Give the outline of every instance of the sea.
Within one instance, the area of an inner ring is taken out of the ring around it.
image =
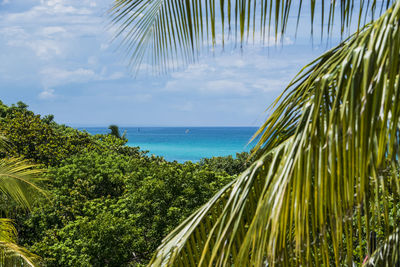
[[[120,127],[121,134],[126,130],[127,146],[138,146],[143,150],[147,150],[151,154],[164,157],[167,161],[173,161],[184,162],[188,161],[197,162],[203,158],[209,158],[219,156],[226,156],[230,155],[235,156],[238,152],[249,151],[255,144],[255,142],[248,144],[257,129],[257,127]],[[105,134],[111,132],[107,127],[79,127],[78,130],[85,130],[91,134]]]

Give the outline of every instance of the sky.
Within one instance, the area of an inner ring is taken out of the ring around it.
[[[293,29],[289,29],[282,44],[262,46],[258,44],[249,44],[242,50],[216,48],[214,53],[204,53],[198,62],[166,75],[154,75],[149,71],[144,70],[135,76],[127,66],[126,55],[118,47],[118,42],[112,42],[115,31],[109,27],[109,18],[106,13],[113,0],[0,0],[0,99],[7,105],[21,101],[25,102],[35,112],[43,115],[53,114],[57,122],[77,127],[86,126],[106,126],[112,124],[123,126],[259,126],[269,114],[265,110],[283,90],[288,83],[303,66],[340,40],[333,38],[327,44],[318,40],[311,41],[308,21],[303,20],[295,39]]]

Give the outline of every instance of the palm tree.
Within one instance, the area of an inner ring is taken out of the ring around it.
[[[119,139],[125,139],[126,133],[126,131],[124,131],[123,135],[122,133],[122,137],[119,130],[119,127],[116,125],[111,125],[107,128],[111,131],[109,134]]]
[[[35,165],[30,163],[25,160],[14,158],[4,158],[0,160],[0,192],[7,197],[8,201],[14,201],[24,209],[29,210],[31,209],[33,203],[38,199],[39,195],[46,195],[45,192],[36,185],[42,179],[38,176],[43,172]],[[24,248],[17,245],[17,232],[12,220],[5,218],[0,218],[0,266],[34,266],[37,264],[39,257],[33,254]],[[5,150],[9,146],[5,138],[0,135],[0,149]]]
[[[321,19],[321,28],[330,34],[334,25],[336,4],[340,6],[340,29],[343,35],[353,19],[358,22],[358,31],[303,68],[274,103],[270,116],[257,133],[261,137],[254,154],[257,160],[234,181],[220,191],[165,238],[150,263],[154,266],[175,265],[223,266],[227,265],[244,266],[317,266],[361,264],[367,254],[366,265],[391,266],[398,263],[400,256],[399,221],[397,203],[400,198],[400,182],[398,174],[400,154],[400,63],[400,1],[360,1],[358,15],[354,12],[354,0],[328,1],[321,0],[322,14],[326,8],[330,13]],[[131,65],[136,70],[145,57],[149,56],[157,71],[162,72],[178,64],[195,62],[203,46],[216,44],[217,20],[220,19],[223,39],[225,30],[233,33],[242,46],[250,35],[254,36],[257,26],[263,39],[272,31],[276,39],[285,33],[294,2],[287,0],[235,0],[220,0],[216,6],[215,0],[116,0],[110,12],[114,23],[120,27],[117,35],[123,36],[123,43],[131,53]],[[370,12],[379,13],[380,17],[363,26]],[[374,232],[379,233],[378,248],[374,250],[373,241],[369,237]],[[316,1],[311,0],[311,21],[313,26]],[[302,13],[302,1],[298,1],[297,24]]]

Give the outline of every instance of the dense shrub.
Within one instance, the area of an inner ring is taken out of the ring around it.
[[[61,160],[88,148],[94,148],[95,144],[94,139],[87,133],[83,133],[75,130],[67,131],[62,131],[43,121],[39,116],[23,110],[10,110],[0,122],[0,130],[11,144],[10,154],[14,156],[21,156],[46,165],[57,165]]]
[[[236,158],[232,157],[233,156],[219,157],[205,158],[200,161],[200,165],[204,166],[208,166],[211,170],[216,171],[225,171],[227,174],[232,175],[238,174],[246,170],[248,166],[250,166],[253,161],[248,152],[242,152],[240,153],[236,153]]]
[[[166,234],[175,227],[192,212],[203,204],[220,188],[233,178],[224,172],[214,172],[207,168],[200,168],[198,164],[188,163],[183,164],[167,162],[159,158],[138,158],[110,153],[87,152],[67,158],[59,167],[49,168],[48,178],[53,181],[51,191],[54,195],[52,203],[44,203],[26,219],[20,232],[24,242],[35,252],[44,257],[48,266],[81,266],[86,264],[97,266],[119,266],[128,264],[129,262],[140,263],[146,262]]]
[[[148,156],[137,147],[125,147],[126,140],[112,135],[92,135],[54,122],[52,115],[41,117],[26,109],[27,105],[21,102],[8,108],[0,102],[0,130],[14,146],[8,153],[14,156],[20,156],[42,164],[48,169],[46,175],[47,181],[45,185],[50,195],[50,200],[45,199],[29,214],[16,210],[10,216],[15,218],[19,234],[19,243],[41,256],[45,265],[50,266],[124,266],[145,264],[151,257],[152,253],[166,235],[190,214],[202,205],[223,186],[229,182],[249,164],[246,153],[238,154],[236,159],[229,157],[220,157],[202,160],[200,164],[190,163],[167,162],[162,157]],[[11,204],[0,194],[0,211],[6,210]]]

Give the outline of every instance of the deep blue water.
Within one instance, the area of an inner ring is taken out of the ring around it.
[[[180,162],[189,161],[197,162],[202,158],[217,156],[224,156],[231,155],[235,156],[237,152],[249,151],[253,144],[247,145],[249,141],[258,128],[255,127],[120,127],[121,135],[126,129],[128,141],[127,145],[132,146],[138,146],[143,150],[150,150],[149,154],[154,154],[159,156],[163,156],[166,160],[171,161],[176,160]],[[91,134],[103,134],[111,132],[105,127],[80,127],[79,130],[86,130]]]

